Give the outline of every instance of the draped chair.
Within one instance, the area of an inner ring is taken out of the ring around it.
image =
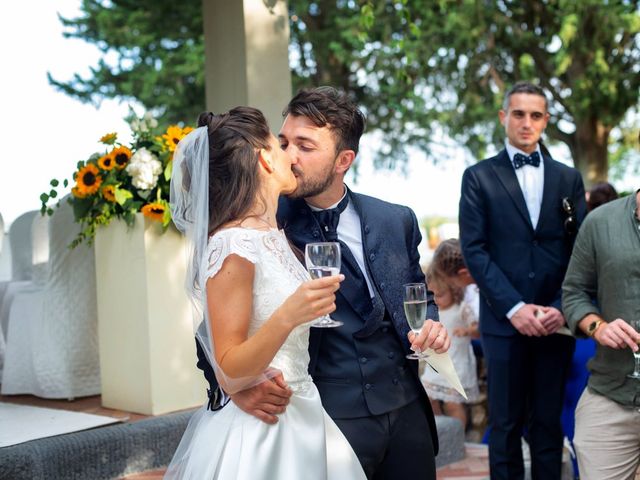
[[[31,232],[33,221],[38,212],[34,210],[25,213],[16,218],[12,224],[9,233],[9,241],[7,246],[10,252],[11,262],[11,271],[10,280],[0,282],[0,308],[8,285],[12,282],[23,281],[30,281],[32,276],[33,264],[32,256],[33,252]]]
[[[12,224],[9,233],[9,238],[8,247],[11,253],[11,273],[10,280],[6,281],[0,282],[0,309],[4,300],[5,293],[10,283],[30,281],[32,277],[33,267],[33,254],[32,237],[31,232],[34,219],[38,212],[34,210],[25,213],[16,218]]]
[[[48,276],[49,260],[49,228],[50,216],[38,214],[33,218],[31,233],[32,243],[32,280],[35,285],[43,285]]]
[[[11,251],[12,268],[11,281],[19,281],[30,280],[32,275],[32,251],[33,253],[31,231],[34,217],[38,215],[38,211],[34,210],[24,213],[16,218],[12,224],[9,233],[9,240]]]
[[[33,272],[33,253],[32,226],[38,212],[34,210],[25,213],[16,218],[12,224],[8,236],[9,240],[5,246],[3,241],[3,251],[7,251],[9,258],[4,260],[10,260],[9,266],[10,274],[8,280],[0,281],[0,372],[3,367],[5,350],[9,309],[14,296],[17,291],[30,286]]]
[[[82,244],[73,249],[68,247],[79,231],[79,225],[75,223],[71,206],[64,199],[49,221],[49,261],[41,283],[36,289],[17,293],[10,308],[5,360],[1,384],[1,394],[31,394],[46,398],[72,398],[98,394],[100,390],[99,359],[98,355],[96,289],[94,255],[93,247]]]
[[[46,278],[48,265],[49,247],[49,234],[48,230],[49,220],[49,216],[37,214],[32,217],[30,232],[30,240],[29,244],[31,248],[29,274],[29,280],[13,280],[4,284],[0,289],[1,293],[0,302],[0,324],[6,337],[9,313],[13,299],[17,293],[42,286]]]
[[[10,248],[8,240],[8,236],[5,231],[5,225],[4,220],[0,212],[0,282],[5,281],[9,281],[11,278],[11,261]]]
[[[8,245],[5,241],[5,233],[4,220],[0,212],[0,281],[8,281],[10,278],[10,265],[8,261],[10,258],[8,255],[9,250]],[[1,325],[0,323],[0,373],[1,373],[4,361],[4,352],[6,348],[5,340]],[[0,298],[0,307],[2,303]]]

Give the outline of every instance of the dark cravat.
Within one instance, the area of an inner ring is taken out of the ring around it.
[[[348,204],[349,200],[348,194],[346,194],[336,207],[332,208],[313,212],[317,219],[323,231],[324,237],[327,241],[331,241],[333,242],[338,241],[337,230],[340,214],[344,211]]]
[[[518,169],[526,165],[530,165],[537,168],[540,164],[540,154],[536,151],[531,154],[531,155],[527,156],[519,153],[516,153],[513,158],[514,169]]]

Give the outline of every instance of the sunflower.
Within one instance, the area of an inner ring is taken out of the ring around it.
[[[93,164],[87,164],[78,171],[76,175],[76,187],[78,196],[81,198],[92,195],[98,191],[102,182],[102,178],[99,174],[98,168]]]
[[[78,188],[79,187],[73,187],[71,190],[72,195],[77,198],[85,198],[85,195],[81,194]]]
[[[141,211],[143,215],[153,220],[162,221],[166,211],[166,207],[162,203],[154,202],[155,203],[150,203],[142,207]]]
[[[113,145],[117,138],[117,133],[113,132],[114,133],[108,133],[101,137],[99,141],[104,144],[109,145]]]
[[[188,127],[182,128],[176,125],[173,125],[168,128],[166,133],[162,135],[162,139],[164,139],[165,146],[170,152],[174,152],[176,147],[180,140],[193,130],[193,127]]]
[[[98,166],[104,170],[108,171],[112,170],[115,166],[116,164],[114,160],[114,158],[112,154],[106,154],[98,159],[97,164],[98,162]]]
[[[131,158],[132,154],[130,149],[121,145],[120,147],[114,149],[110,154],[115,161],[115,167],[119,170],[123,170]]]
[[[115,193],[115,189],[113,185],[105,185],[101,190],[102,195],[108,202],[115,203],[116,201]]]

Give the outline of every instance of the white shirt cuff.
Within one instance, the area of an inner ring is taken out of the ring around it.
[[[522,301],[520,301],[507,312],[506,317],[510,320],[519,309],[525,305],[526,304]]]

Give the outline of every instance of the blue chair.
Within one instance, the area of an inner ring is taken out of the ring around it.
[[[576,345],[566,385],[564,404],[561,420],[564,433],[570,444],[573,450],[573,439],[575,431],[575,410],[579,400],[587,384],[589,376],[587,365],[588,360],[594,356],[596,347],[595,341],[590,338],[576,338]],[[572,454],[572,461],[574,470],[575,478],[579,478],[577,459]]]

